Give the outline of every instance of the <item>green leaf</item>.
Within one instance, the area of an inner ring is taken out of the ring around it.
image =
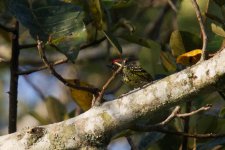
[[[166,74],[165,70],[160,62],[161,45],[160,46],[157,42],[151,41],[151,48],[149,48],[143,47],[140,51],[138,55],[139,60],[142,67],[153,76],[155,77],[156,74]]]
[[[103,15],[104,15],[102,11],[101,1],[99,0],[89,0],[85,1],[87,2],[89,9],[89,14],[92,18],[94,23],[94,26],[99,30],[105,29],[104,28],[104,24],[105,24],[103,20]]]
[[[183,31],[180,31],[176,30],[171,34],[170,41],[170,48],[171,46],[173,56],[177,57],[178,56],[184,53],[194,49],[201,49],[202,45],[201,44],[201,39],[197,36],[191,33]]]
[[[172,72],[172,73],[176,71],[176,66],[175,61],[171,54],[166,52],[163,52],[163,50],[160,54],[160,58],[163,65],[168,72]]]
[[[215,51],[214,52],[221,48],[221,47],[223,43],[223,41],[225,41],[224,37],[223,37],[216,35],[212,38],[213,39],[209,41],[207,45],[207,50],[211,51]]]
[[[45,103],[46,101],[46,105],[48,112],[49,119],[50,119],[52,123],[62,121],[64,120],[64,117],[66,113],[66,109],[64,105],[57,99],[53,97],[48,97],[47,99],[46,97]]]
[[[109,32],[105,31],[103,31],[103,33],[113,47],[118,50],[121,55],[122,53],[122,48],[119,43],[117,39]]]
[[[171,34],[170,41],[170,48],[171,46],[173,56],[177,57],[182,54],[186,52],[185,49],[181,35],[179,31],[175,31]]]
[[[88,34],[85,25],[83,21],[84,17],[84,13],[80,7],[70,4],[62,2],[58,0],[53,1],[51,0],[34,1],[20,0],[15,1],[11,0],[7,2],[10,10],[23,25],[28,28],[32,36],[36,39],[37,35],[42,41],[47,42],[50,36],[51,41],[54,45],[58,47],[57,50],[66,55],[71,61],[75,60],[80,46],[81,45],[88,41]]]
[[[225,38],[225,32],[223,28],[213,23],[212,22],[211,27],[213,32],[218,35]]]

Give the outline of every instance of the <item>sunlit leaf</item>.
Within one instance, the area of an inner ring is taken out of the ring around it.
[[[188,32],[183,31],[179,31],[178,30],[174,31],[171,35],[170,40],[170,48],[171,46],[173,56],[177,57],[178,56],[184,53],[197,48],[201,48],[201,43],[202,43],[200,38],[195,35]]]
[[[189,0],[182,0],[181,2],[180,0],[180,5],[178,10],[179,10],[177,14],[177,19],[178,29],[182,31],[188,31],[194,34],[198,34],[197,35],[200,33],[199,24],[196,18],[196,15],[191,1]],[[201,6],[199,7],[204,9],[200,11],[206,12],[204,10],[206,8],[202,6],[207,4],[209,0],[205,0],[203,1],[198,1],[198,5]]]
[[[225,32],[223,28],[213,23],[211,25],[212,31],[216,34],[225,38]]]
[[[71,88],[70,87],[71,95],[73,99],[76,103],[82,110],[86,111],[91,108],[92,102],[92,101],[95,97],[95,95],[94,94],[87,91]],[[67,81],[75,85],[83,87],[94,88],[93,86],[85,82],[81,81],[77,79],[68,79]]]
[[[171,72],[175,72],[176,70],[176,66],[171,56],[167,53],[162,51],[160,54],[160,58],[163,65],[166,69],[167,71]]]
[[[196,49],[191,51],[190,51],[179,56],[178,55],[176,62],[177,60],[177,63],[181,64],[186,66],[195,64],[196,63],[200,60],[201,55],[202,51],[201,49]]]
[[[170,48],[171,46],[173,56],[177,57],[178,56],[184,53],[185,53],[185,49],[181,35],[179,31],[175,31],[171,34],[170,41]]]
[[[101,3],[101,1],[99,0],[88,0],[87,3],[88,3],[89,11],[89,15],[92,17],[94,24],[98,30],[102,30],[104,25],[103,16],[102,8]]]
[[[117,50],[118,50],[119,53],[122,54],[122,48],[119,43],[117,39],[109,32],[105,31],[103,31],[103,32],[105,36],[113,47]]]

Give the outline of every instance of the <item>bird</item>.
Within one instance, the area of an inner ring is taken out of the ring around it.
[[[131,87],[136,88],[144,86],[144,85],[153,81],[153,78],[150,73],[149,73],[141,67],[139,61],[138,61],[131,59],[124,59],[118,58],[120,59],[114,59],[112,62],[112,68],[115,69],[121,66],[123,67],[121,73],[122,71],[122,81],[127,85]]]

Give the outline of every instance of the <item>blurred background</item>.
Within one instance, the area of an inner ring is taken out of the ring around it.
[[[162,78],[178,71],[186,67],[176,63],[176,57],[189,49],[176,51],[177,39],[171,35],[176,35],[176,31],[180,31],[187,32],[196,36],[200,39],[200,35],[199,26],[195,16],[195,13],[189,0],[137,0],[124,7],[118,7],[110,10],[112,25],[120,24],[113,33],[117,38],[123,50],[123,57],[134,57],[139,60],[143,68],[151,74],[156,79]],[[77,106],[71,96],[70,89],[56,79],[47,69],[19,76],[18,99],[18,131],[32,126],[43,125],[67,119],[76,115]],[[94,86],[100,89],[111,75],[113,71],[106,66],[111,63],[112,59],[119,57],[118,53],[106,39],[98,44],[91,46],[80,51],[74,63],[69,62],[55,66],[56,71],[66,79],[78,79]],[[0,115],[0,135],[7,134],[8,114],[8,96],[10,76],[9,63],[11,55],[11,35],[0,28]],[[217,92],[212,94],[200,95],[195,98],[199,100],[194,102],[193,108],[197,108],[208,103],[213,103],[213,109],[206,114],[192,118],[193,130],[205,132],[212,131],[220,131],[225,130],[219,123],[224,121],[223,115],[219,112],[223,111],[224,102]],[[171,140],[176,141],[174,146],[170,146],[171,149],[179,149],[180,137],[156,133],[148,134],[136,134],[136,143],[139,143],[141,149],[163,149],[163,142],[168,144]],[[20,64],[19,68],[21,72],[41,67],[43,63],[36,48],[22,49],[20,55]],[[107,90],[105,97],[110,101],[120,95],[133,89],[121,83],[121,78],[117,77]],[[207,23],[209,38],[208,50],[212,52],[220,48],[224,38],[215,34],[211,29],[212,19],[207,19]],[[7,9],[2,1],[0,1],[0,23],[10,27],[16,21]],[[222,17],[220,10],[215,8],[219,7],[212,1],[199,0],[200,7],[203,12],[214,10],[214,14]],[[32,44],[36,42],[31,36],[27,28],[20,24],[20,44]],[[115,139],[109,146],[108,149],[131,149],[125,138]],[[54,62],[60,60],[66,59],[65,55],[53,50],[46,51],[49,61]],[[172,124],[176,124],[176,129],[181,129],[182,125],[178,121]],[[204,126],[196,127],[197,119],[199,124],[204,124]],[[191,43],[192,47],[200,43]],[[218,121],[218,114],[222,115]],[[148,139],[147,143],[142,139]],[[208,128],[213,125],[215,128]],[[201,43],[200,46],[194,48],[201,48]]]

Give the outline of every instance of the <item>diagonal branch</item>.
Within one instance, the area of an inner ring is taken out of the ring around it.
[[[105,92],[105,91],[112,81],[115,79],[116,75],[120,73],[123,68],[123,65],[119,65],[121,66],[114,72],[113,73],[112,75],[106,82],[103,86],[102,89],[99,94],[97,98],[95,99],[97,100],[94,100],[92,105],[97,105],[97,106],[101,104],[102,102],[102,98]]]
[[[57,73],[53,67],[48,61],[47,57],[45,56],[45,52],[43,46],[42,41],[39,41],[38,39],[37,43],[37,47],[40,55],[44,63],[47,67],[52,75],[53,75],[65,85],[70,87],[73,88],[86,91],[90,92],[94,94],[96,94],[99,90],[96,88],[83,87],[72,84],[66,81],[61,75]]]
[[[204,106],[198,109],[188,113],[179,114],[180,108],[180,106],[176,106],[170,115],[163,121],[157,124],[153,125],[135,125],[131,127],[132,130],[145,132],[158,131],[158,129],[162,129],[164,127],[174,119],[177,118],[175,117],[182,118],[189,117],[203,111],[209,110],[212,106],[211,105],[207,105],[205,106]]]

